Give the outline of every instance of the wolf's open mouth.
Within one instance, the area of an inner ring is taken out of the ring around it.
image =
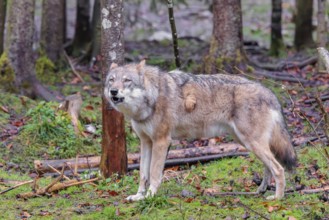
[[[115,104],[116,104],[120,103],[124,101],[124,97],[117,97],[115,96],[111,98],[112,102]]]

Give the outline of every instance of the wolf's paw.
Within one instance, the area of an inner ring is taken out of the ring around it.
[[[267,188],[267,186],[261,186],[263,185],[259,186],[256,192],[258,194],[264,194],[266,192]]]
[[[266,197],[266,200],[279,200],[283,198],[283,196],[278,197],[278,196],[273,195],[271,196]]]
[[[136,193],[138,194],[128,196],[126,199],[128,201],[137,201],[142,200],[146,197],[142,194],[140,193]]]

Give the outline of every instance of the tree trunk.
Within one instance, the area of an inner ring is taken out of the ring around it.
[[[272,6],[271,25],[271,39],[270,54],[276,56],[277,56],[281,53],[279,52],[284,49],[284,45],[282,35],[282,25],[281,21],[282,11],[282,0],[272,0]]]
[[[102,109],[102,124],[103,128],[102,139],[102,151],[100,168],[101,172],[105,177],[108,177],[114,173],[124,174],[127,170],[127,162],[124,119],[123,115],[113,109],[103,96]],[[111,63],[123,64],[124,60],[124,32],[123,7],[123,1],[119,0],[101,0],[101,44],[103,83],[107,74]]]
[[[0,57],[3,52],[4,38],[5,23],[6,13],[6,0],[2,0],[0,3]]]
[[[29,73],[34,72],[34,65],[32,45],[33,45],[34,21],[34,11],[35,1],[33,0],[19,1],[21,0],[11,0],[10,9],[11,7],[10,20],[12,29],[11,32],[11,36],[7,36],[10,38],[9,54],[9,59],[15,73],[15,81],[16,87],[21,89],[20,93],[25,93],[24,88],[31,87],[30,78],[31,74]]]
[[[93,12],[92,25],[92,41],[91,58],[91,62],[92,66],[97,60],[98,55],[100,55],[100,46],[101,36],[100,17],[100,0],[95,0]]]
[[[76,26],[75,31],[75,35],[73,43],[73,50],[72,55],[74,56],[78,56],[84,53],[88,50],[88,43],[90,47],[90,43],[91,39],[90,16],[89,10],[90,8],[90,4],[89,0],[78,0],[77,15]]]
[[[41,40],[41,45],[44,50],[46,54],[53,62],[57,62],[60,58],[63,46],[64,38],[64,18],[65,0],[52,0],[50,1],[44,0],[42,7],[42,17]]]
[[[327,26],[325,10],[326,8],[326,0],[318,0],[318,4],[317,23],[317,47],[321,47],[326,48],[327,40]],[[322,60],[321,61],[320,56],[317,65],[317,70],[320,71],[326,70]]]
[[[297,11],[295,19],[296,28],[295,29],[294,44],[295,48],[299,51],[304,49],[307,48],[313,47],[315,45],[312,37],[313,28],[312,24],[313,4],[313,0],[296,0],[296,7]]]
[[[205,58],[205,72],[209,74],[217,73],[221,70],[231,73],[237,72],[235,67],[244,69],[246,57],[243,47],[242,20],[241,0],[213,0],[213,34],[212,39],[210,43],[210,47],[209,54]]]
[[[32,97],[38,96],[48,101],[53,100],[57,100],[57,98],[38,82],[35,76],[35,66],[33,50],[34,17],[34,12],[35,0],[9,0],[7,6],[8,19],[7,22],[6,45],[5,51],[8,55],[9,63],[15,74],[15,86],[20,93]]]

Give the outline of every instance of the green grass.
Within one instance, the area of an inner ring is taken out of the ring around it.
[[[229,191],[254,191],[258,188],[252,181],[253,172],[262,173],[262,167],[260,163],[253,155],[248,158],[228,158],[212,162],[208,164],[192,166],[172,179],[164,181],[155,197],[132,203],[125,202],[124,198],[136,192],[138,183],[138,171],[132,172],[120,179],[115,175],[108,179],[99,181],[96,187],[86,184],[82,186],[69,188],[49,197],[42,197],[25,200],[15,198],[18,193],[28,192],[32,189],[28,186],[23,186],[6,193],[0,197],[0,219],[16,219],[21,217],[24,211],[30,214],[32,219],[224,219],[228,217],[235,219],[240,219],[248,212],[251,219],[260,219],[260,214],[272,219],[286,219],[290,216],[300,219],[320,219],[329,216],[327,209],[328,203],[319,199],[323,193],[302,195],[298,192],[286,194],[283,200],[277,201],[267,201],[265,197],[275,192],[271,191],[261,195],[217,196],[203,195],[204,190],[212,188],[222,192]],[[318,179],[310,178],[307,174],[308,170],[316,163],[319,169],[317,175],[321,176],[322,180],[328,184],[328,164],[321,152],[313,147],[308,147],[298,150],[300,164],[295,174],[286,174],[287,189],[292,189],[295,184],[294,180],[296,175],[306,187],[322,187]],[[0,176],[5,179],[27,181],[30,177],[13,172],[9,173],[0,169]],[[44,186],[50,182],[51,178],[42,178],[39,185]],[[0,190],[4,190],[6,186],[0,185]],[[183,190],[188,193],[184,195]]]

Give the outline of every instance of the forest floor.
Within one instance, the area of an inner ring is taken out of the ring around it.
[[[262,177],[261,163],[252,155],[245,157],[227,158],[205,164],[185,165],[168,168],[165,172],[165,177],[159,193],[156,197],[135,203],[128,203],[123,199],[137,190],[138,171],[131,171],[120,180],[116,176],[90,184],[73,187],[36,198],[24,199],[16,197],[22,193],[31,192],[31,185],[25,185],[5,193],[0,198],[0,219],[7,219],[171,219],[302,219],[329,219],[328,204],[328,192],[323,190],[329,185],[328,160],[328,145],[323,128],[324,123],[323,114],[315,98],[322,97],[323,108],[328,114],[329,110],[328,91],[329,75],[317,71],[311,55],[293,54],[284,58],[276,59],[267,56],[265,50],[253,44],[246,47],[250,59],[259,65],[265,62],[267,70],[254,66],[255,72],[243,76],[262,83],[271,89],[277,95],[283,106],[283,110],[298,156],[299,161],[295,173],[287,175],[287,193],[282,201],[267,201],[265,197],[274,192],[274,182],[265,195],[231,195],[215,196],[211,194],[222,192],[254,192]],[[79,91],[84,99],[80,118],[81,128],[87,135],[76,138],[69,120],[65,114],[58,112],[58,103],[46,103],[8,94],[1,94],[0,111],[1,129],[0,192],[20,182],[35,179],[37,175],[33,167],[33,160],[40,159],[74,158],[77,153],[81,155],[100,155],[101,122],[100,75],[98,68],[90,68],[85,65],[77,65],[76,69],[86,82],[81,82],[71,70],[66,70],[61,81],[48,85],[53,89],[60,90],[65,96]],[[148,55],[148,64],[156,65],[164,69],[172,69],[174,65],[169,41],[157,42],[142,41],[144,42],[127,42],[127,61],[139,61],[144,53]],[[182,57],[188,57],[183,63],[183,69],[194,72],[201,68],[202,56],[207,50],[207,43],[194,39],[180,39]],[[128,144],[128,152],[138,152],[138,141],[127,124]],[[97,176],[97,172],[89,170],[80,175],[82,180]],[[50,177],[41,177],[38,183],[42,188],[55,179]],[[201,140],[194,140],[180,147],[195,147],[202,146]],[[319,189],[318,193],[306,193],[313,189]],[[90,126],[94,128],[93,132],[88,131]],[[271,77],[280,77],[280,81]],[[192,57],[187,54],[197,54]]]

